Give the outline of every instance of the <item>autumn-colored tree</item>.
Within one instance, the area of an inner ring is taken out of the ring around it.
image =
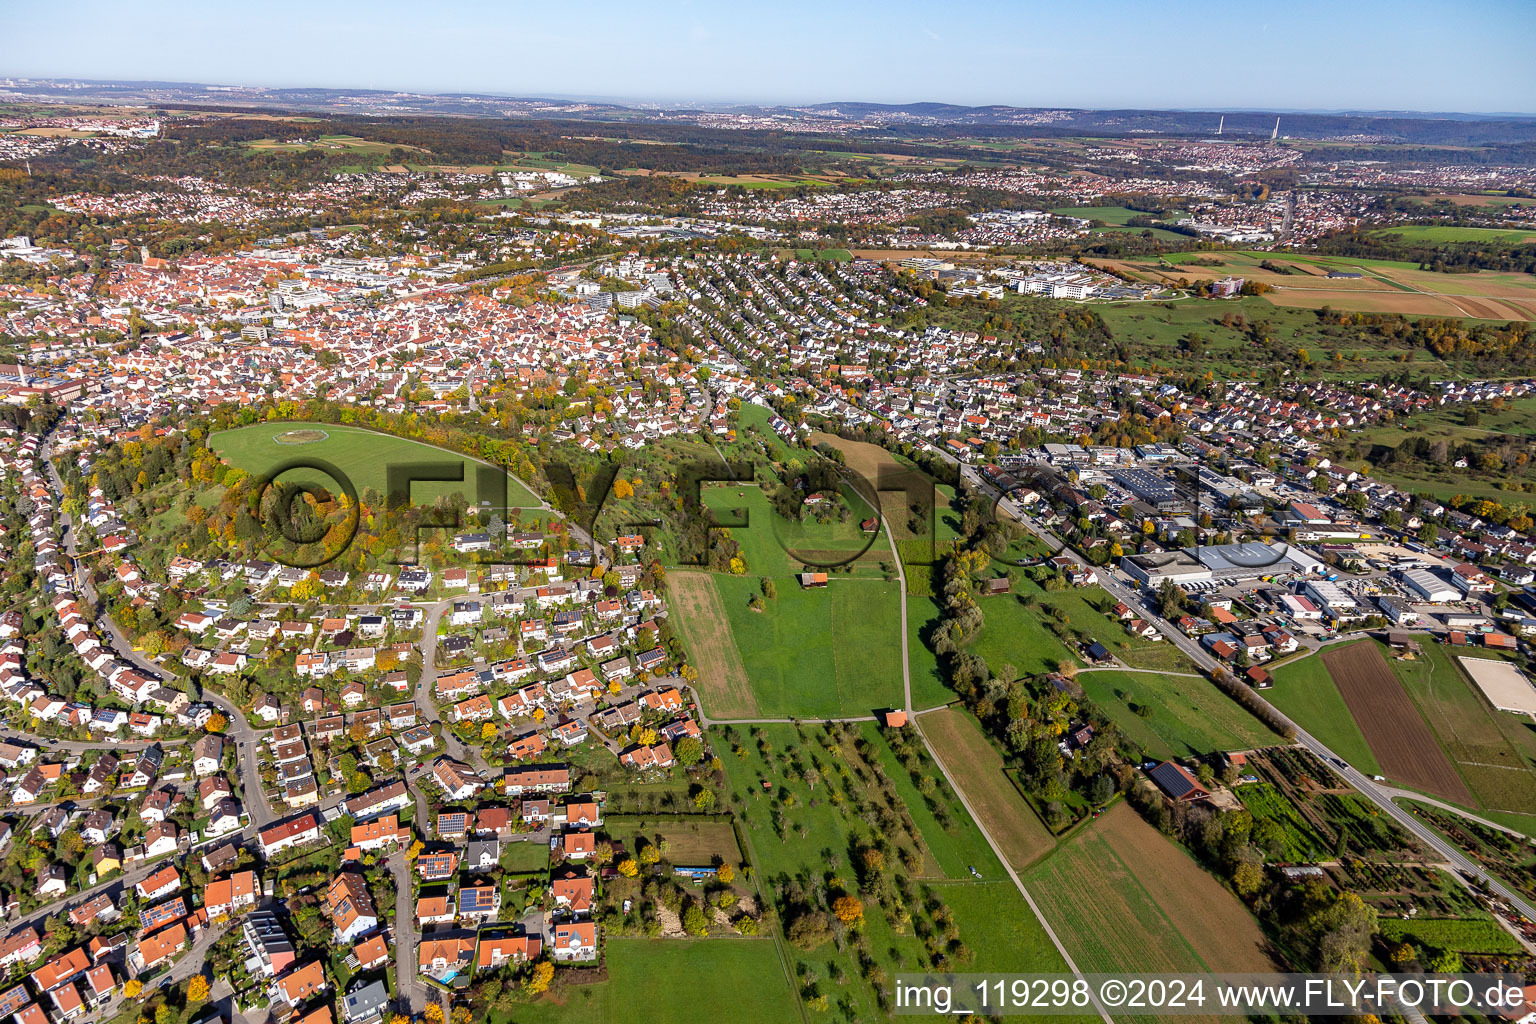
[[[721,864],[717,870],[717,877],[720,882],[728,884],[732,882],[735,876],[735,869],[729,864]]]
[[[626,500],[634,496],[634,486],[628,481],[620,477],[614,480],[612,487],[612,496],[617,499],[622,500]]]
[[[627,878],[635,878],[638,874],[639,866],[633,858],[626,857],[617,864],[616,870],[623,876]]]
[[[1264,877],[1262,867],[1256,863],[1245,861],[1238,864],[1234,870],[1232,878],[1233,887],[1239,895],[1246,896],[1253,894],[1262,886]]]
[[[854,925],[862,921],[864,913],[864,907],[862,901],[855,895],[843,895],[834,900],[832,908],[836,918],[845,924]]]
[[[481,736],[482,741],[487,742],[495,739],[499,732],[498,727],[492,722],[487,722],[482,725]]]
[[[136,979],[131,979],[124,983],[123,990],[125,997],[130,998],[135,998],[143,991],[143,983]]]
[[[312,600],[323,592],[323,586],[319,580],[318,573],[312,572],[307,577],[294,584],[289,591],[289,595],[292,600],[300,602]]]
[[[202,1003],[207,1000],[209,993],[209,983],[206,977],[200,974],[193,976],[189,982],[186,994],[186,998],[189,1005]]]
[[[423,1015],[425,1019],[430,1024],[443,1024],[444,1019],[444,1015],[440,1005],[435,1002],[429,1002],[425,1007]]]
[[[658,863],[661,858],[661,854],[658,848],[653,844],[647,844],[639,849],[638,854],[638,858],[641,864],[652,865]]]
[[[538,995],[547,991],[554,976],[554,965],[548,961],[540,961],[534,965],[532,972],[524,984],[525,990],[529,995]]]
[[[204,726],[207,733],[222,733],[228,727],[228,718],[223,713],[215,712],[209,716]]]

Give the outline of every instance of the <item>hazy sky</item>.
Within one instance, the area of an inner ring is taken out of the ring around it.
[[[0,76],[68,77],[600,97],[632,100],[787,102],[839,101],[997,103],[1023,106],[1362,109],[1536,112],[1536,0],[1294,0],[1277,4],[1239,0],[1058,0],[1039,2],[793,0],[477,2],[473,0],[246,0],[242,3],[73,0],[0,0]]]

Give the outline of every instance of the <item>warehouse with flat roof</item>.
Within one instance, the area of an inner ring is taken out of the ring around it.
[[[1181,550],[1123,556],[1121,560],[1121,568],[1149,589],[1158,589],[1166,579],[1180,585],[1187,583],[1202,582],[1212,579],[1211,571],[1189,552]]]
[[[1323,563],[1295,546],[1282,542],[1267,544],[1255,540],[1223,545],[1203,545],[1196,549],[1197,559],[1217,577],[1232,577],[1244,579],[1283,573],[1292,573],[1300,575],[1319,575],[1324,571]]]
[[[1406,569],[1400,573],[1401,580],[1408,588],[1427,602],[1440,603],[1460,600],[1462,596],[1461,590],[1452,583],[1430,570],[1423,568]]]

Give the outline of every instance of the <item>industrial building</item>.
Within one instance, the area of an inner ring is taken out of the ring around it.
[[[1282,542],[1269,545],[1256,540],[1225,545],[1204,545],[1195,550],[1196,557],[1216,577],[1246,579],[1277,574],[1319,575],[1325,570],[1322,562],[1294,546]]]
[[[1212,580],[1212,571],[1187,551],[1177,550],[1173,551],[1123,556],[1121,560],[1121,568],[1149,589],[1158,589],[1166,579],[1178,585]]]
[[[1420,596],[1425,602],[1438,603],[1460,600],[1462,596],[1460,589],[1429,569],[1416,568],[1402,571],[1399,575],[1403,583],[1412,591]]]

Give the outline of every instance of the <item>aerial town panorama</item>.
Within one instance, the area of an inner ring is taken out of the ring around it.
[[[812,90],[711,82],[728,100],[615,99],[571,80],[412,88],[385,66],[333,85],[317,40],[313,81],[267,80],[259,61],[193,82],[168,42],[124,78],[71,62],[61,27],[88,28],[83,4],[0,16],[42,53],[5,48],[0,93],[0,1024],[691,1024],[871,1024],[910,1012],[908,978],[1291,973],[1525,975],[1536,955],[1536,115],[1359,109],[1350,95],[1306,94],[1267,110],[1204,79],[1202,101],[1066,103],[985,80],[987,103],[912,102],[835,78]],[[964,61],[906,90],[918,101],[967,95]],[[1096,997],[1074,1005],[1077,1021],[1145,1019]],[[1495,4],[1529,54],[1531,11]],[[1508,1013],[1463,1019],[1536,1021],[1536,985]],[[1526,95],[1489,92],[1478,110],[1536,109]],[[680,28],[679,51],[743,43]],[[1377,1018],[1423,1024],[1426,1015],[1399,1005]]]

